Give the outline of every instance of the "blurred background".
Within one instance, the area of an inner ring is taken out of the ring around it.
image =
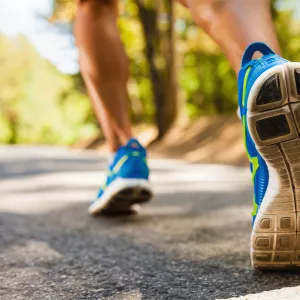
[[[239,122],[236,116],[237,102],[236,78],[227,61],[214,42],[202,31],[196,27],[186,9],[172,1],[120,0],[120,10],[119,27],[130,61],[131,76],[128,85],[128,90],[132,107],[131,113],[137,135],[148,132],[147,140],[157,137],[161,140],[156,146],[155,151],[162,153],[170,153],[174,156],[182,156],[193,161],[215,161],[239,163],[245,159]],[[76,7],[73,0],[0,0],[0,144],[36,144],[69,145],[86,148],[96,147],[101,144],[102,134],[90,105],[78,67],[78,55],[72,30]],[[300,2],[295,0],[277,0],[272,2],[273,15],[284,55],[288,60],[300,61]],[[230,155],[223,152],[221,157],[218,148],[227,146],[230,151]]]

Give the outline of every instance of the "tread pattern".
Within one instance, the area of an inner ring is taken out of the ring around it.
[[[264,269],[300,268],[300,63],[288,63],[283,65],[275,67],[264,75],[250,92],[248,111],[248,124],[251,135],[260,153],[267,163],[270,175],[269,186],[257,216],[253,229],[251,240],[251,259],[255,268]]]
[[[258,120],[256,123],[256,129],[260,139],[263,140],[267,140],[286,135],[290,134],[290,130],[288,122],[286,117],[283,113],[279,115],[273,116],[269,118]]]
[[[141,188],[128,188],[121,190],[118,194],[117,193],[102,212],[102,214],[126,214],[131,212],[132,210],[132,206],[138,204],[142,204],[147,202],[151,199],[152,195],[148,190]]]

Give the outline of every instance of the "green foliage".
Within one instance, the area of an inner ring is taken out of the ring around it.
[[[0,35],[0,59],[1,63],[0,78],[0,143],[29,143],[70,144],[79,139],[89,137],[97,134],[99,130],[87,96],[79,75],[71,76],[61,74],[48,62],[39,56],[25,38],[21,37],[10,39]],[[186,110],[190,118],[196,118],[202,115],[235,113],[237,105],[237,96],[236,77],[227,60],[215,43],[202,31],[195,26],[188,11],[178,5],[176,9],[176,28],[177,70],[179,83],[184,99]],[[145,42],[135,0],[121,0],[119,24],[121,35],[129,57],[131,76],[128,87],[129,92],[132,103],[132,114],[134,122],[154,122],[154,105],[149,66],[145,53]],[[291,9],[296,2],[292,0],[273,0],[275,23],[284,57],[294,61],[300,61],[300,28],[297,16]],[[54,7],[55,11],[53,19],[65,22],[73,22],[75,11],[74,0],[57,0]],[[159,27],[164,28],[166,20],[164,16],[160,16],[161,23]],[[149,5],[153,5],[154,1],[148,1]]]
[[[128,88],[129,93],[132,104],[132,110],[133,119],[136,121],[150,122],[153,118],[154,111],[153,98],[151,87],[151,82],[149,72],[149,68],[145,54],[145,43],[143,36],[142,28],[138,18],[138,11],[137,7],[133,1],[126,1],[121,9],[120,17],[118,23],[122,40],[125,46],[130,63],[130,69],[131,79]],[[136,108],[138,106],[138,111]]]
[[[300,23],[297,19],[293,18],[293,12],[289,10],[285,11],[281,11],[280,14],[276,14],[275,23],[277,31],[280,44],[282,49],[283,55],[286,59],[293,61],[300,61]]]
[[[0,35],[0,61],[3,62],[0,73],[0,83],[1,87],[0,92],[0,143],[34,143],[57,144],[70,144],[85,135],[93,135],[96,129],[95,122],[86,119],[91,110],[87,96],[75,89],[73,79],[68,76],[60,74],[53,65],[39,56],[25,38],[21,37],[14,39],[9,39]]]

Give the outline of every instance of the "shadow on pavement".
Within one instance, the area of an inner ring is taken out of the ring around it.
[[[236,192],[187,192],[174,194],[160,194],[140,215],[113,219],[101,217],[91,218],[86,214],[87,203],[68,204],[66,207],[38,215],[26,215],[0,212],[0,299],[12,299],[17,296],[29,299],[112,299],[214,299],[259,292],[283,287],[300,285],[300,274],[285,273],[260,273],[252,271],[249,265],[248,245],[251,225],[249,216],[251,197],[251,191],[244,190]]]
[[[154,201],[138,215],[127,217],[112,218],[102,217],[92,218],[87,215],[88,195],[90,190],[93,195],[94,183],[77,184],[78,176],[74,182],[68,181],[60,182],[61,178],[80,172],[90,172],[102,170],[106,167],[106,159],[97,155],[84,157],[66,154],[60,156],[34,157],[23,155],[24,149],[16,150],[8,160],[0,159],[0,178],[4,193],[0,201],[0,299],[120,299],[124,300],[147,299],[212,299],[225,298],[290,286],[300,285],[300,273],[262,273],[254,272],[250,266],[248,249],[251,227],[250,217],[252,193],[251,189],[234,182],[224,182],[219,185],[206,187],[205,181],[191,184],[199,190],[193,191],[189,186],[190,180],[183,182],[173,174],[174,170],[180,171],[182,166],[176,163],[171,166],[156,164],[153,169],[157,179],[156,187],[161,188],[161,180],[167,178],[168,189],[159,191]],[[39,175],[61,173],[54,181],[45,181],[41,184]],[[204,174],[206,169],[199,165],[199,173]],[[211,173],[214,177],[218,169],[213,168]],[[230,174],[236,174],[235,168]],[[68,199],[77,195],[76,199]],[[30,181],[33,175],[35,181]]]

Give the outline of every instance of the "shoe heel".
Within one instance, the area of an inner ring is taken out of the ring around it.
[[[251,240],[251,259],[254,267],[260,269],[275,269],[288,268],[300,268],[300,139],[300,63],[288,63],[284,65],[270,69],[267,74],[257,82],[249,95],[249,102],[247,119],[249,130],[259,152],[267,164],[269,172],[269,185],[256,218],[253,229]],[[279,101],[280,93],[282,97]]]

